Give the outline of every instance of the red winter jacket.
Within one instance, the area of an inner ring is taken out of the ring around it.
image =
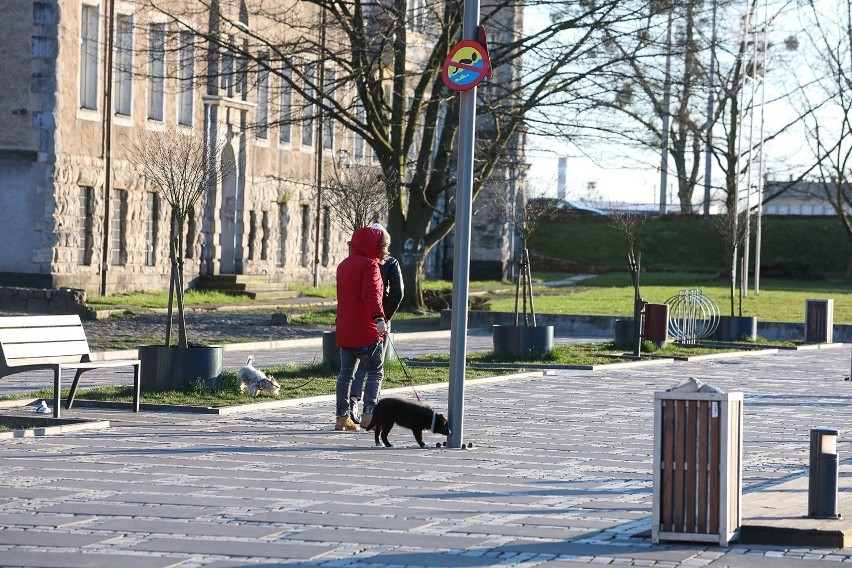
[[[337,269],[337,308],[336,341],[338,347],[356,348],[368,346],[382,340],[377,329],[375,318],[384,318],[382,306],[383,286],[378,263],[381,253],[382,230],[366,227],[358,229],[353,233],[349,256],[341,262]]]

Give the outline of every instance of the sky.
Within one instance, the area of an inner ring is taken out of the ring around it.
[[[572,199],[632,203],[660,204],[660,169],[661,159],[659,151],[641,151],[613,145],[596,151],[610,153],[591,158],[580,155],[575,147],[550,139],[529,135],[527,139],[527,158],[530,165],[529,185],[533,194],[556,195],[559,156],[567,157],[567,198]],[[771,175],[773,164],[789,165],[790,154],[801,154],[804,150],[801,133],[786,136],[765,146],[766,172]],[[770,41],[780,40],[795,32],[799,19],[786,17],[775,21],[770,26]],[[779,121],[790,110],[780,110],[777,102],[771,107],[767,105],[766,116],[767,132],[772,131],[772,120]],[[667,187],[667,203],[677,203],[677,190],[670,160]],[[541,24],[542,14],[528,10],[525,14],[525,27],[532,29]],[[692,200],[697,203],[703,196],[703,181],[699,182]],[[713,166],[714,185],[722,183],[716,178],[721,174],[714,161]],[[777,78],[769,75],[767,100],[772,97],[772,80]],[[701,179],[704,172],[704,156],[702,150]],[[595,192],[588,191],[590,183],[594,185]]]
[[[566,198],[580,200],[624,202],[631,203],[659,203],[660,172],[659,168],[660,156],[649,153],[630,152],[631,156],[620,160],[606,157],[596,160],[578,155],[566,145],[560,145],[551,140],[528,136],[527,157],[531,167],[528,176],[528,183],[533,194],[557,195],[559,157],[566,157]],[[636,162],[632,167],[622,167],[625,162]],[[675,190],[669,174],[670,193]],[[589,184],[594,184],[594,191],[589,191]]]

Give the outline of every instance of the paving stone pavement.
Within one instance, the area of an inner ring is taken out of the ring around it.
[[[653,394],[690,375],[745,395],[743,482],[748,493],[803,474],[807,468],[809,429],[820,425],[840,428],[841,490],[852,490],[852,445],[844,439],[850,394],[850,348],[845,347],[589,371],[561,370],[546,376],[468,382],[465,389],[464,441],[474,443],[473,449],[418,448],[409,431],[395,429],[390,437],[395,448],[375,449],[371,432],[333,432],[333,402],[309,399],[294,407],[222,416],[74,409],[64,415],[110,420],[110,429],[0,441],[0,566],[67,567],[246,567],[293,565],[372,568],[420,566],[455,568],[494,566],[565,568],[591,565],[760,567],[783,568],[852,561],[852,550],[747,545],[650,544]],[[255,352],[264,365],[300,358],[314,348],[298,343]],[[447,408],[446,385],[421,390],[424,401],[439,409]],[[412,348],[446,340],[429,334],[408,339]],[[442,438],[426,433],[432,445]],[[473,337],[468,347],[486,339]]]

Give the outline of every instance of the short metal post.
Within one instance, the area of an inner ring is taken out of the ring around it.
[[[830,428],[815,428],[810,430],[810,461],[808,495],[808,516],[813,518],[836,519],[841,516],[837,511],[838,472],[839,461],[836,447],[837,443],[838,430]]]

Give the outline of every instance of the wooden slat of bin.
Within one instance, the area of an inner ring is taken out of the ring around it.
[[[685,450],[686,458],[684,466],[685,486],[685,532],[696,532],[696,488],[697,482],[696,455],[699,440],[697,436],[697,421],[699,405],[698,401],[691,400],[686,403],[687,412],[685,418],[687,422],[686,427],[686,437]]]
[[[708,496],[709,514],[709,533],[718,533],[719,529],[720,483],[720,469],[721,465],[720,456],[720,452],[721,422],[720,418],[721,410],[715,401],[709,401],[708,406],[710,411],[709,444],[709,454],[711,467],[709,469],[709,492]]]
[[[698,474],[699,483],[698,492],[698,515],[697,532],[702,533],[708,533],[709,493],[709,480],[708,476],[709,470],[709,427],[710,423],[709,412],[709,405],[706,401],[702,401],[699,405],[698,428],[698,436],[699,440],[696,467]]]
[[[663,456],[661,468],[663,473],[661,483],[662,490],[661,497],[660,524],[669,532],[673,527],[673,516],[672,512],[673,500],[673,495],[672,491],[674,476],[673,468],[674,464],[675,418],[674,401],[662,401],[663,411],[662,452]]]
[[[686,402],[678,399],[675,403],[675,413],[676,417],[675,430],[676,439],[675,443],[674,478],[673,492],[675,501],[673,522],[674,526],[673,531],[678,532],[683,531],[684,523],[684,510],[683,506],[684,498],[684,484],[685,480],[684,476],[685,456],[686,414]]]

